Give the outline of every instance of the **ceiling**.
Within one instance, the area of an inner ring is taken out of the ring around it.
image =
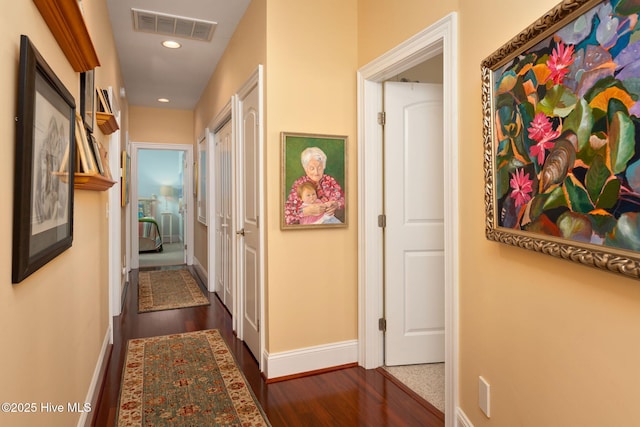
[[[126,97],[129,105],[164,108],[192,110],[198,101],[247,7],[251,0],[107,0],[111,23],[124,81]],[[208,22],[218,23],[214,27],[213,35],[210,41],[134,30],[134,14],[132,9],[138,10],[139,24],[152,26],[158,22],[162,31],[169,28],[174,28],[168,15],[186,19],[176,19],[179,34],[186,34],[192,29],[190,20],[208,21],[204,23],[195,23],[196,37],[207,39]],[[162,42],[170,39],[178,42],[183,46],[178,49],[168,49],[162,46]],[[151,20],[147,11],[155,13],[161,19]],[[158,98],[168,98],[168,103],[159,103]]]

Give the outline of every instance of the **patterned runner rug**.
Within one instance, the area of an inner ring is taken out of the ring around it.
[[[269,427],[270,425],[218,330],[206,330],[195,332],[129,340],[125,360],[118,409],[117,426],[224,426]]]
[[[168,270],[146,271],[139,272],[138,307],[139,312],[146,312],[198,306],[211,304],[204,294],[194,278],[187,269],[177,269],[175,270]]]

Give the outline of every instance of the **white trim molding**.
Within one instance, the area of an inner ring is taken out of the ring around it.
[[[357,74],[358,92],[358,247],[358,320],[359,364],[369,370],[384,365],[383,333],[378,330],[378,319],[383,317],[384,308],[383,291],[383,242],[382,229],[378,227],[378,215],[383,212],[382,178],[382,131],[377,122],[378,112],[382,111],[382,82],[439,54],[443,55],[443,119],[445,219],[445,330],[445,426],[452,427],[455,421],[455,409],[458,405],[458,257],[458,89],[458,18],[455,12],[448,15],[360,69]]]
[[[139,151],[143,149],[184,151],[186,163],[184,167],[184,185],[183,189],[185,208],[185,231],[184,241],[187,246],[186,253],[186,265],[192,265],[194,256],[194,222],[196,221],[195,208],[192,185],[193,181],[193,173],[194,149],[193,144],[154,143],[152,142],[131,142],[131,183],[138,183],[138,163]],[[135,238],[131,240],[131,269],[139,269],[137,226],[133,229]],[[138,224],[137,209],[129,209],[129,215],[131,224]],[[139,195],[137,185],[132,185],[131,190],[131,200],[137,202]]]
[[[456,407],[456,427],[474,427],[470,420],[469,419],[460,407]]]
[[[84,402],[80,403],[80,410],[85,408],[81,405],[94,404],[93,399],[96,395],[96,391],[100,388],[104,379],[102,374],[103,372],[103,365],[108,358],[108,351],[112,336],[111,321],[105,334],[102,345],[89,387],[86,397]],[[90,411],[82,412],[78,421],[77,426],[80,427],[89,425],[91,418],[88,414],[91,414],[96,408],[92,407]]]
[[[358,343],[355,339],[331,344],[309,347],[301,349],[271,354],[265,351],[264,355],[265,365],[264,373],[267,379],[272,379],[330,368],[358,362]]]
[[[205,288],[209,280],[209,276],[207,271],[195,255],[193,258],[193,263],[192,265],[196,272],[196,273],[205,285]],[[209,292],[213,292],[212,290],[208,290]]]

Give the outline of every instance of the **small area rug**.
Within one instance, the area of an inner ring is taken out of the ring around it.
[[[211,304],[208,299],[203,293],[195,279],[187,269],[175,269],[173,270],[166,270],[144,271],[139,272],[138,305],[139,313],[205,305]]]
[[[139,339],[129,340],[123,370],[122,382],[118,406],[117,427],[139,426],[223,426],[270,427],[268,421],[218,330],[206,330],[194,332]]]

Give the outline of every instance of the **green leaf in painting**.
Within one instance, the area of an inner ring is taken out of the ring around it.
[[[512,71],[506,71],[501,77],[497,83],[495,91],[496,95],[503,94],[511,91],[516,84],[518,80],[517,75]]]
[[[554,190],[547,194],[550,196],[546,200],[544,205],[544,209],[547,210],[553,209],[559,207],[568,206],[564,191],[561,187],[556,187]]]
[[[624,80],[623,83],[624,86],[632,98],[632,99],[637,100],[640,98],[640,78],[634,77],[629,77]],[[640,37],[639,33],[635,31],[636,37]]]
[[[517,136],[521,131],[522,126],[518,115],[516,110],[512,104],[503,106],[497,110],[498,117],[501,125],[501,130],[504,135],[513,138]]]
[[[632,15],[640,12],[640,2],[637,0],[620,0],[620,2],[616,5],[614,9],[616,13],[621,15],[626,16]]]
[[[607,209],[611,209],[615,207],[617,203],[618,203],[621,185],[620,180],[615,178],[608,181],[605,185],[596,203],[596,208]]]
[[[612,76],[607,76],[597,81],[587,92],[584,96],[584,99],[590,103],[594,98],[602,92],[611,87],[618,87],[624,90],[626,90],[622,84],[619,80]]]
[[[624,103],[619,100],[620,99],[612,98],[608,100],[607,111],[607,118],[609,123],[611,123],[615,117],[616,113],[621,112],[625,115],[629,116],[628,110]]]
[[[549,116],[556,116],[564,118],[572,112],[578,102],[578,98],[573,92],[563,85],[555,85],[549,91],[548,89],[546,96],[537,104],[537,111],[542,112]]]
[[[607,167],[603,158],[598,155],[593,160],[586,174],[585,183],[586,188],[592,201],[597,201],[606,182],[612,174],[610,170]]]
[[[509,172],[508,167],[504,166],[498,168],[496,172],[496,196],[498,200],[505,196],[509,190]]]
[[[564,186],[569,200],[570,207],[573,212],[583,213],[587,213],[593,210],[594,206],[590,199],[586,190],[578,180],[571,174],[567,176],[564,182]]]
[[[580,98],[575,108],[567,117],[563,122],[563,130],[571,130],[577,135],[578,145],[578,152],[586,146],[588,145],[593,125],[593,121],[592,110],[588,103],[584,99]]]
[[[626,174],[627,180],[634,192],[640,193],[640,159],[628,165],[626,170]]]
[[[619,248],[640,251],[640,217],[638,213],[634,212],[621,214],[616,226],[606,237],[605,242],[608,246],[613,246]]]
[[[603,238],[614,229],[617,223],[616,219],[612,215],[590,214],[589,217],[591,221],[593,230],[594,232]]]
[[[620,111],[614,114],[613,119],[610,125],[609,137],[610,153],[610,159],[613,173],[616,174],[623,172],[626,168],[627,162],[632,158],[635,153],[635,127],[628,115]]]
[[[591,222],[587,216],[568,211],[561,214],[556,223],[561,232],[562,237],[576,241],[587,242],[591,242],[592,230],[593,232]]]

